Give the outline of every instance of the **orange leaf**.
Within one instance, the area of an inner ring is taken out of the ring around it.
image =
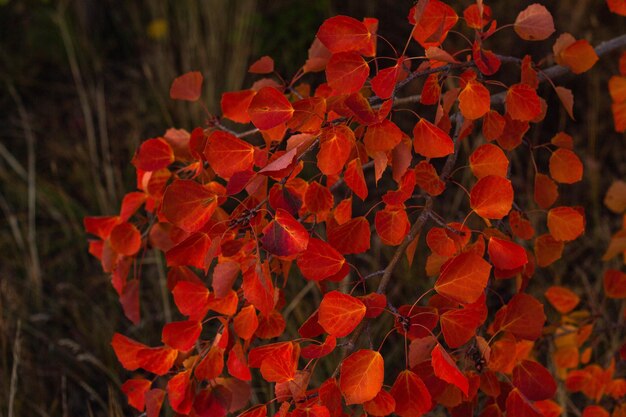
[[[444,312],[440,317],[440,323],[445,342],[451,348],[457,348],[468,342],[471,338],[475,336],[476,328],[480,325],[481,321],[479,315],[469,309],[452,309]]]
[[[238,123],[250,123],[250,117],[247,112],[249,105],[256,93],[254,90],[243,90],[242,91],[228,92],[222,94],[220,103],[223,117]]]
[[[449,237],[445,229],[438,227],[432,227],[428,232],[426,238],[426,242],[428,246],[432,251],[438,255],[445,257],[450,257],[454,255],[457,251],[457,247],[454,240]]]
[[[432,164],[425,161],[421,161],[416,165],[415,170],[416,182],[418,186],[432,196],[436,196],[442,193],[445,188],[445,183],[440,178]]]
[[[558,241],[569,241],[574,240],[580,236],[584,231],[584,217],[580,212],[573,208],[569,207],[557,207],[550,210],[547,217],[547,224],[551,235]]]
[[[576,154],[569,149],[559,148],[550,156],[549,165],[550,174],[554,180],[560,183],[572,184],[581,180],[583,173],[583,167],[582,163]]]
[[[196,101],[201,97],[203,77],[201,73],[196,71],[197,72],[189,72],[178,77],[173,81],[170,90],[170,97],[177,100]]]
[[[578,40],[564,48],[558,55],[557,63],[569,67],[574,74],[579,74],[585,72],[595,65],[595,64],[599,59],[594,49],[587,40]]]
[[[401,417],[417,417],[421,416],[431,409],[431,396],[426,386],[419,376],[410,370],[405,370],[400,372],[393,385],[390,392],[396,402],[396,406],[395,413]]]
[[[224,362],[224,349],[213,345],[205,356],[194,369],[194,375],[197,379],[206,381],[214,379],[220,376],[223,370]]]
[[[558,286],[551,286],[545,291],[545,296],[555,309],[562,314],[566,314],[571,311],[579,304],[580,300],[579,296],[572,291],[564,287]]]
[[[174,302],[181,313],[190,317],[190,319],[202,319],[208,310],[208,306],[209,290],[201,283],[196,283],[185,281],[181,281],[177,283],[172,291],[174,298]]]
[[[208,138],[203,152],[212,169],[220,176],[227,179],[237,172],[246,171],[252,168],[254,161],[254,147],[248,143],[227,132],[219,131],[214,131]]]
[[[446,156],[454,152],[454,144],[449,135],[439,128],[425,119],[423,117],[415,126],[413,130],[413,144],[415,152],[428,158],[437,158]]]
[[[339,387],[347,405],[360,404],[374,399],[382,387],[384,376],[384,361],[379,352],[371,350],[361,349],[347,357],[341,364],[340,372]]]
[[[604,203],[607,208],[615,213],[622,213],[626,211],[626,182],[621,180],[614,180],[611,185],[607,191],[604,199]]]
[[[435,290],[440,294],[450,299],[463,304],[471,303],[477,300],[483,292],[487,284],[491,269],[491,265],[478,255],[472,252],[465,252],[453,258],[442,266],[441,273],[434,286]]]
[[[267,56],[263,56],[256,61],[249,67],[248,72],[256,74],[266,74],[274,72],[274,61],[271,57]]]
[[[492,144],[484,144],[474,150],[469,159],[471,171],[479,179],[489,175],[494,175],[502,177],[506,177],[508,171],[509,161],[508,159],[500,147]]]
[[[299,345],[292,342],[288,343],[282,343],[262,360],[260,368],[261,373],[264,379],[269,382],[275,382],[280,383],[293,380],[296,374],[297,366],[297,362],[299,355]]]
[[[294,111],[293,116],[287,123],[287,128],[304,133],[318,133],[325,119],[326,107],[326,101],[320,97],[310,97],[294,102],[293,105]]]
[[[202,323],[197,320],[187,320],[185,321],[181,321],[169,323],[164,326],[162,333],[162,341],[167,345],[182,352],[186,352],[192,349],[200,335],[202,328]]]
[[[228,372],[234,377],[240,380],[245,381],[251,381],[251,373],[246,361],[241,344],[238,341],[231,349],[228,356],[227,363]]]
[[[217,198],[214,192],[202,185],[194,181],[188,180],[176,180],[167,187],[164,195],[161,210],[166,219],[176,226],[188,232],[193,232],[197,231],[205,225],[209,220],[217,207]]]
[[[334,125],[323,129],[320,138],[320,150],[317,156],[317,165],[321,172],[326,175],[334,175],[340,173],[348,159],[355,140],[354,133],[347,125]]]
[[[531,4],[517,16],[514,25],[515,32],[524,40],[537,41],[547,39],[555,30],[552,16],[545,6],[538,4]]]
[[[235,332],[241,339],[248,340],[253,336],[259,324],[254,305],[249,305],[242,308],[233,321],[233,328]]]
[[[317,35],[318,39],[333,53],[353,51],[357,51],[368,46],[370,42],[371,35],[365,24],[349,16],[338,15],[325,20],[318,30]]]
[[[326,67],[326,76],[328,84],[337,94],[350,94],[358,92],[363,86],[369,75],[370,70],[368,65],[358,52],[340,52],[332,55]]]
[[[483,134],[488,141],[492,141],[500,137],[504,130],[506,122],[503,116],[501,116],[496,110],[492,110],[488,112],[483,120],[483,125],[482,130]]]
[[[489,175],[480,179],[472,188],[470,194],[470,206],[479,216],[489,219],[501,219],[507,215],[511,209],[514,195],[511,183],[508,179],[493,175]]]
[[[271,87],[262,87],[252,99],[247,111],[253,124],[260,130],[268,130],[278,126],[288,121],[292,117],[294,110],[291,104],[283,94],[275,88]]]
[[[607,0],[607,4],[610,11],[617,14],[624,16],[626,16],[626,1],[624,0]]]
[[[556,86],[555,90],[560,100],[566,111],[572,120],[575,120],[573,113],[574,98],[573,94],[571,90],[560,86]]]
[[[512,383],[517,388],[529,399],[533,401],[545,400],[553,397],[556,392],[556,384],[550,372],[540,364],[534,361],[523,360],[514,367],[512,374]]]
[[[336,337],[343,337],[351,333],[362,320],[366,312],[366,307],[359,299],[337,291],[332,291],[325,294],[320,304],[318,322],[324,329],[328,333]]]
[[[531,121],[541,114],[541,104],[539,98],[535,89],[525,84],[515,84],[510,87],[506,94],[505,105],[507,114],[514,120],[527,121]]]
[[[582,417],[609,417],[610,415],[608,411],[603,407],[599,405],[589,405],[584,408],[584,409],[582,413]],[[618,415],[616,414],[614,413],[614,415]]]
[[[482,83],[472,80],[468,82],[459,95],[459,108],[463,116],[467,119],[472,120],[480,118],[490,111],[490,94],[486,87]]]
[[[336,345],[336,337],[332,335],[328,335],[324,343],[320,344],[311,344],[303,348],[301,352],[303,358],[310,359],[323,357],[331,353],[335,349]]]

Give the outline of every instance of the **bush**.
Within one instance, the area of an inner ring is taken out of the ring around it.
[[[552,48],[555,65],[546,65],[547,60],[501,55],[488,49],[492,37],[512,35],[526,41],[545,41],[556,32],[551,13],[539,3],[526,7],[510,25],[498,26],[489,7],[479,1],[464,9],[461,19],[453,8],[438,0],[420,0],[407,12],[411,29],[406,46],[378,42],[376,19],[335,16],[321,25],[306,62],[291,79],[280,76],[267,55],[251,65],[249,72],[261,76],[248,90],[223,93],[220,117],[207,113],[207,124],[190,132],[172,129],[142,143],[132,161],[137,173],[137,190],[126,194],[119,215],[85,218],[85,228],[93,237],[89,249],[110,276],[127,318],[139,325],[142,260],[149,248],[163,253],[167,266],[167,287],[180,314],[164,324],[160,345],[154,348],[117,333],[111,343],[122,366],[134,374],[122,386],[132,407],[156,417],[166,396],[170,407],[180,415],[211,416],[242,413],[247,415],[340,416],[361,410],[370,415],[420,416],[434,409],[447,409],[451,415],[557,416],[566,407],[586,416],[622,415],[626,383],[615,363],[626,356],[621,334],[598,338],[603,331],[623,329],[624,314],[609,315],[607,304],[626,296],[626,274],[610,268],[603,277],[604,296],[598,296],[583,271],[578,273],[588,293],[581,299],[580,286],[561,281],[549,286],[535,278],[561,259],[565,246],[585,235],[585,210],[561,194],[583,178],[583,166],[569,134],[556,128],[546,137],[544,121],[561,113],[574,117],[573,91],[555,82],[568,73],[585,73],[605,54],[626,45],[625,35],[596,46],[567,33],[559,35]],[[620,72],[609,84],[616,130],[626,131],[626,58],[622,58]],[[174,80],[169,95],[174,99],[201,103],[202,73],[192,71]],[[607,193],[607,207],[618,214],[625,210],[623,182],[616,182]],[[626,250],[624,230],[615,234],[603,260],[609,260]],[[466,46],[455,49],[443,45],[453,30],[462,30]],[[613,12],[625,14],[623,2],[607,2]],[[425,55],[405,56],[416,44]]]

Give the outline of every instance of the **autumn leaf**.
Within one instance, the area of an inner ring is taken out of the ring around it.
[[[584,231],[584,216],[577,210],[571,207],[557,207],[552,209],[548,212],[547,223],[550,233],[556,240],[563,241],[570,241],[579,237]]]
[[[168,167],[175,159],[174,153],[172,148],[163,138],[155,138],[143,141],[132,160],[132,164],[138,169],[145,171],[156,171]]]
[[[547,39],[555,31],[553,19],[551,14],[543,5],[535,3],[530,5],[524,10],[518,14],[514,24],[514,31],[523,39],[533,41],[537,41]]]
[[[502,317],[499,329],[509,331],[517,337],[528,340],[535,340],[541,336],[543,325],[546,319],[542,304],[529,294],[519,293],[514,296],[504,308],[498,311],[498,315],[502,315]]]
[[[269,252],[279,256],[289,257],[303,252],[307,247],[309,240],[309,235],[305,228],[290,214],[285,209],[278,209],[273,220],[263,229],[263,236],[260,241],[265,249]]]
[[[484,85],[476,81],[472,80],[468,82],[459,95],[459,108],[462,114],[466,119],[473,120],[480,118],[490,111],[490,93]]]
[[[227,132],[219,131],[214,131],[208,138],[203,152],[212,169],[220,176],[226,179],[232,177],[235,173],[248,170],[252,168],[254,161],[254,147],[248,143]]]
[[[500,219],[506,216],[511,209],[513,201],[513,189],[511,183],[508,179],[499,176],[489,175],[480,179],[472,188],[470,194],[470,206],[476,213],[482,217],[490,219]]]
[[[374,398],[382,388],[384,373],[384,361],[380,353],[372,350],[361,349],[347,357],[341,364],[340,372],[339,387],[347,405],[356,404],[361,404]]]
[[[481,257],[471,252],[465,252],[453,258],[444,265],[434,287],[436,291],[450,299],[464,304],[474,302],[483,292],[487,284],[492,266]]]
[[[369,45],[371,35],[365,24],[349,16],[338,15],[325,20],[318,30],[317,35],[318,39],[333,53],[353,51],[357,51]]]
[[[580,299],[578,295],[569,289],[561,286],[551,286],[545,291],[545,296],[550,303],[556,310],[562,314],[566,314],[573,310],[579,303]]]
[[[471,172],[479,179],[491,175],[506,177],[508,173],[509,161],[508,159],[500,147],[492,144],[484,144],[474,150],[469,159]]]
[[[256,94],[251,101],[247,111],[252,122],[259,130],[268,130],[288,121],[292,117],[294,110],[291,104],[283,94],[275,88],[271,87],[262,87]]]
[[[170,96],[172,99],[189,101],[196,101],[201,97],[203,77],[200,72],[195,71],[193,72],[189,72],[176,78],[172,83],[170,90]]]
[[[168,186],[163,197],[163,203],[161,209],[164,216],[173,224],[188,232],[193,232],[197,231],[208,222],[217,207],[217,196],[208,188],[194,181],[188,180],[176,180]]]
[[[337,94],[349,94],[357,92],[362,88],[369,75],[370,69],[364,59],[356,52],[340,52],[332,55],[326,66],[326,77],[329,86],[335,90]]]
[[[186,352],[192,349],[199,337],[202,330],[202,323],[197,320],[185,320],[187,321],[172,322],[165,325],[162,332],[162,341],[167,345],[182,352]]]
[[[469,388],[469,383],[467,377],[461,373],[453,359],[450,356],[439,343],[433,348],[431,362],[435,375],[439,378],[458,387],[467,397]]]
[[[446,156],[454,152],[454,144],[451,138],[442,130],[427,120],[422,118],[414,127],[413,132],[413,144],[415,152],[427,158],[437,158]]]
[[[583,175],[583,167],[582,163],[576,154],[568,149],[560,148],[555,151],[552,154],[549,161],[549,166],[550,174],[554,180],[560,183],[571,184],[580,181]]]
[[[541,106],[539,98],[535,89],[525,84],[517,84],[510,86],[507,92],[505,102],[506,113],[514,120],[526,121],[530,121],[536,118],[541,112]]]
[[[416,374],[409,370],[404,370],[399,373],[390,391],[396,403],[395,413],[401,417],[417,417],[421,416],[431,409],[431,396],[427,388],[421,378]]]
[[[552,398],[556,392],[556,382],[548,370],[540,364],[534,361],[527,360],[523,360],[514,367],[512,374],[512,379],[513,385],[517,388],[530,400],[537,401]]]
[[[351,333],[362,320],[366,312],[366,307],[360,300],[347,294],[344,294],[338,291],[332,291],[324,295],[319,308],[319,323],[324,329],[328,333],[336,337],[343,337]]]

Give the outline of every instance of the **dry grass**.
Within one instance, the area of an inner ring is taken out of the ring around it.
[[[221,91],[239,89],[246,80],[246,66],[258,56],[273,50],[278,66],[286,69],[302,58],[317,26],[326,14],[341,12],[356,15],[375,14],[382,17],[381,28],[396,45],[404,34],[394,22],[404,18],[408,1],[306,1],[230,0],[55,1],[13,0],[0,9],[0,221],[0,416],[129,416],[118,389],[122,372],[108,345],[114,330],[148,341],[157,342],[163,320],[168,317],[168,297],[162,297],[163,276],[157,256],[148,255],[143,290],[145,322],[134,328],[124,319],[107,277],[100,272],[99,265],[87,255],[82,219],[85,215],[114,214],[122,195],[133,187],[133,174],[129,161],[139,140],[161,134],[169,125],[190,129],[204,121],[199,108],[169,101],[167,94],[172,78],[194,68],[205,74],[205,100],[212,111],[217,109]],[[594,304],[604,266],[597,259],[619,221],[602,207],[601,200],[611,178],[626,178],[624,137],[612,132],[605,81],[618,69],[613,55],[572,84],[577,98],[575,113],[581,122],[568,129],[575,137],[577,149],[583,151],[587,175],[583,184],[564,190],[564,202],[583,204],[587,211],[587,237],[567,250],[566,261],[539,273],[535,281],[538,290],[560,280],[574,283]],[[569,2],[549,2],[560,28],[597,43],[620,32],[619,19],[604,11],[603,0],[580,0],[572,11]],[[428,285],[423,275],[424,252],[418,252],[414,269],[403,268],[390,295],[398,305],[405,293],[416,293],[415,276]],[[459,192],[441,204],[440,213],[451,219],[463,216],[464,202]],[[565,112],[556,110],[535,132],[547,136],[566,125]],[[316,289],[291,280],[288,291],[304,300],[319,296]],[[308,304],[293,301],[286,308],[295,322],[302,322],[310,311]],[[358,261],[372,270],[380,269],[389,252],[381,247],[381,257],[362,258]],[[512,15],[509,2],[494,3],[494,16]],[[515,160],[516,173],[529,173],[526,159]],[[167,32],[159,32],[158,24],[149,36],[150,22],[167,21]],[[390,358],[401,357],[402,351],[391,347],[386,351]],[[513,48],[505,36],[501,46]],[[602,306],[611,315],[615,306]],[[287,329],[295,333],[296,324]]]

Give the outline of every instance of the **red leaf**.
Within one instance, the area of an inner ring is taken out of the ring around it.
[[[513,201],[513,189],[511,183],[508,179],[498,176],[490,175],[480,179],[472,188],[470,194],[470,206],[476,213],[482,217],[490,219],[501,219],[507,215],[511,209]]]
[[[227,363],[228,372],[234,377],[240,380],[245,381],[251,381],[251,374],[245,358],[241,344],[237,342],[231,349],[228,356]]]
[[[243,91],[227,92],[222,94],[220,103],[223,117],[238,123],[250,123],[250,117],[248,114],[248,108],[256,92],[252,90],[241,90]]]
[[[427,388],[424,383],[418,375],[409,370],[405,370],[399,374],[391,389],[390,393],[395,400],[396,404],[395,414],[401,417],[417,417],[421,416],[431,409],[431,396]]]
[[[359,404],[369,401],[376,397],[382,387],[384,376],[384,361],[379,352],[371,350],[361,349],[347,357],[341,364],[340,373],[339,385],[341,392],[345,399],[346,405]]]
[[[481,323],[480,318],[477,313],[468,309],[453,309],[444,312],[440,317],[440,323],[445,342],[451,348],[457,348],[468,342],[471,338],[475,336],[476,329]]]
[[[147,392],[150,388],[152,382],[143,378],[134,378],[126,381],[122,384],[121,389],[128,398],[128,404],[136,409],[141,412],[144,411],[146,403],[145,398]]]
[[[345,263],[345,258],[336,250],[330,245],[322,240],[314,238],[310,238],[307,248],[297,259],[297,264],[304,277],[309,280],[320,281],[332,276],[340,271]]]
[[[344,181],[348,186],[361,200],[365,200],[367,198],[368,192],[367,184],[366,184],[360,160],[358,157],[348,163],[348,165],[344,173]]]
[[[524,40],[537,41],[547,39],[555,30],[552,16],[548,10],[542,4],[531,4],[517,16],[514,25],[515,32]]]
[[[174,297],[174,301],[177,307],[182,314],[188,316],[193,320],[198,320],[202,319],[208,310],[208,306],[209,290],[202,284],[194,283],[186,281],[179,281],[172,291]]]
[[[557,186],[551,178],[546,175],[539,173],[537,173],[535,177],[534,186],[534,199],[537,204],[543,209],[547,209],[554,204],[558,197],[558,190]]]
[[[162,138],[157,138],[153,139],[149,139],[143,142],[132,160],[132,164],[138,169],[144,171],[156,171],[160,169],[167,168],[175,159],[173,150],[169,144]]]
[[[438,0],[431,0],[427,2],[420,19],[416,23],[415,19],[410,19],[415,26],[412,33],[413,39],[417,41],[421,46],[425,48],[433,46],[439,46],[445,39],[450,29],[455,25],[458,20],[458,16],[452,8],[446,4]],[[413,18],[411,11],[409,17]]]
[[[280,125],[291,119],[294,110],[291,104],[283,94],[275,88],[271,87],[262,87],[252,99],[248,108],[248,114],[253,124],[260,130],[268,130]]]
[[[420,161],[415,168],[416,182],[418,186],[432,196],[436,196],[442,193],[445,188],[445,183],[440,178],[432,164],[425,161]]]
[[[332,335],[328,335],[325,340],[323,344],[311,344],[301,349],[301,354],[303,358],[308,359],[320,358],[325,356],[329,354],[335,349],[336,345],[336,337]]]
[[[446,156],[454,152],[454,144],[451,138],[442,130],[422,117],[413,130],[413,144],[415,152],[427,158],[437,158]]]
[[[491,269],[491,265],[478,255],[472,252],[465,252],[453,258],[442,266],[440,275],[436,282],[434,287],[436,291],[450,299],[463,304],[471,303],[477,300],[483,292],[487,284]]]
[[[189,72],[176,78],[173,82],[170,89],[170,97],[177,100],[196,101],[201,97],[203,77],[200,72]]]
[[[254,147],[248,143],[227,132],[219,131],[214,131],[208,138],[203,153],[212,169],[221,177],[227,179],[233,176],[235,173],[249,170],[253,167],[254,161]]]
[[[283,209],[277,209],[274,219],[263,229],[263,236],[260,241],[265,249],[272,254],[279,256],[287,257],[299,254],[306,250],[309,240],[309,235],[307,231],[293,216]]]
[[[370,225],[365,217],[356,217],[345,223],[327,228],[328,243],[338,251],[343,254],[351,254],[362,253],[366,251],[370,248]]]
[[[375,219],[375,224],[377,232],[382,242],[387,245],[395,246],[400,245],[407,235],[410,229],[410,225],[408,217],[404,208],[388,208],[376,212]]]
[[[364,403],[363,406],[364,410],[370,415],[375,416],[386,416],[394,412],[396,404],[394,397],[386,391],[381,389],[376,396],[371,400]]]
[[[204,233],[196,232],[193,233],[187,238],[166,252],[166,260],[168,266],[193,266],[200,269],[206,268],[206,261],[205,259],[211,245],[211,239]]]
[[[552,398],[556,392],[556,384],[550,372],[540,364],[534,361],[523,360],[514,367],[512,374],[512,383],[517,388],[530,400],[537,401]]]
[[[205,225],[209,220],[217,207],[217,197],[215,193],[206,187],[194,181],[188,180],[176,180],[168,186],[163,197],[163,201],[161,210],[166,219],[176,226],[188,232],[193,232],[197,231]]]
[[[528,259],[525,249],[519,245],[510,241],[494,237],[489,238],[488,250],[489,258],[492,263],[497,269],[510,270],[518,268],[528,263]]]
[[[507,113],[513,120],[531,121],[541,114],[541,104],[535,89],[525,84],[516,84],[511,86],[507,92],[505,104]]]
[[[194,395],[192,383],[190,378],[191,374],[191,370],[187,370],[179,373],[174,376],[168,381],[167,388],[167,392],[169,403],[172,409],[178,413],[186,415],[190,413],[193,403]]]
[[[514,296],[505,307],[504,307],[497,313],[503,317],[497,330],[505,330],[510,332],[517,337],[528,340],[535,340],[541,336],[543,325],[546,319],[542,304],[533,297],[523,293],[519,293]]]
[[[256,74],[266,74],[274,72],[274,61],[271,57],[267,56],[263,56],[256,61],[249,67],[248,72]]]
[[[506,400],[506,413],[507,417],[543,417],[542,415],[524,395],[517,389],[512,389],[509,393]]]
[[[371,35],[366,26],[361,22],[351,17],[340,15],[325,20],[319,29],[317,35],[318,39],[333,53],[353,51],[357,51],[368,46],[370,42]]]
[[[379,123],[368,126],[367,130],[364,137],[364,143],[368,152],[372,153],[379,152],[386,152],[391,150],[401,142],[403,133],[397,125],[387,119],[385,119]]]
[[[156,388],[149,391],[145,394],[146,412],[146,417],[158,417],[165,397],[165,390]]]
[[[162,341],[169,346],[182,352],[186,352],[192,349],[200,335],[202,328],[202,323],[197,320],[188,320],[186,321],[173,322],[165,325],[162,332]]]
[[[387,99],[391,97],[395,88],[400,71],[401,60],[397,64],[392,67],[379,70],[377,74],[371,80],[372,89],[376,95],[382,99]]]
[[[357,92],[362,88],[369,75],[370,70],[368,65],[358,52],[340,52],[332,55],[326,67],[326,76],[328,84],[337,94],[349,94]]]
[[[468,395],[469,383],[466,376],[461,373],[456,364],[447,352],[443,349],[441,345],[437,344],[433,350],[431,363],[433,368],[434,373],[438,378],[443,380],[458,387],[466,397]]]
[[[289,342],[291,343],[281,343],[279,348],[274,349],[270,355],[266,355],[261,364],[260,369],[262,375],[265,380],[269,382],[275,382],[280,383],[293,380],[296,374],[297,366],[297,362],[299,354],[299,345]]]
[[[285,174],[284,171],[293,166],[297,155],[297,149],[299,148],[295,147],[290,150],[284,153],[269,163],[262,169],[258,173],[271,176],[275,176],[277,175],[281,177],[283,176],[283,174],[288,175],[289,171]]]
[[[336,337],[343,337],[351,333],[362,320],[366,312],[366,307],[360,300],[347,294],[344,294],[338,291],[332,291],[325,294],[320,304],[318,322],[324,329],[328,333]]]
[[[194,375],[197,379],[206,381],[214,379],[222,374],[224,363],[224,349],[217,346],[212,346],[206,355],[202,359],[194,369]]]
[[[243,281],[242,285],[244,297],[260,311],[263,316],[268,316],[274,308],[276,302],[274,286],[266,264],[262,265],[258,264],[254,267],[249,268],[243,275]]]
[[[355,140],[353,131],[347,125],[335,125],[324,128],[320,136],[320,150],[317,156],[317,165],[321,172],[326,175],[334,175],[340,173],[348,159]]]
[[[133,256],[140,250],[142,241],[140,232],[135,226],[127,222],[123,222],[112,228],[110,235],[110,243],[113,250],[118,253],[127,256]]]
[[[610,269],[605,272],[603,279],[603,284],[605,293],[608,298],[612,298],[617,299],[622,298],[626,298],[626,273],[616,270]]]

